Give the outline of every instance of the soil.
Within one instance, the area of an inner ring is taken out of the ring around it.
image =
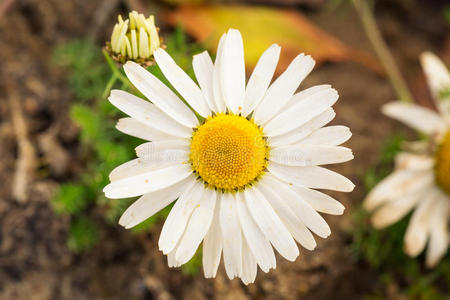
[[[312,253],[304,249],[294,264],[277,257],[277,270],[266,274],[259,271],[255,285],[244,286],[239,280],[228,281],[222,265],[215,280],[204,279],[202,272],[194,276],[183,275],[179,270],[168,269],[164,256],[157,250],[157,241],[162,224],[158,224],[145,234],[133,235],[119,226],[103,225],[101,239],[95,248],[82,254],[74,254],[66,248],[68,218],[54,213],[49,201],[58,183],[75,177],[80,168],[77,164],[78,146],[78,131],[66,113],[74,98],[66,83],[65,74],[50,62],[53,46],[77,37],[90,36],[102,44],[109,34],[115,14],[126,8],[117,1],[104,0],[78,1],[42,0],[19,0],[0,3],[0,183],[0,299],[247,299],[251,298],[286,299],[357,299],[382,287],[377,274],[367,266],[355,262],[348,247],[352,207],[358,206],[365,194],[360,179],[365,170],[376,162],[381,142],[399,125],[383,117],[379,111],[380,105],[396,98],[388,80],[357,64],[346,62],[320,65],[306,81],[304,87],[326,82],[331,84],[340,92],[340,99],[336,106],[337,116],[333,123],[351,127],[354,136],[347,145],[355,152],[355,159],[334,169],[351,178],[357,187],[351,194],[338,193],[332,194],[348,208],[343,216],[325,216],[334,233],[326,240],[318,239],[318,246]],[[421,103],[429,105],[430,100],[418,61],[419,52],[430,49],[446,57],[450,52],[449,42],[440,8],[444,1],[397,1],[377,1],[376,12],[379,25],[415,94]],[[347,6],[331,12],[316,10],[318,5],[314,5],[314,9],[305,12],[315,23],[351,46],[371,50],[352,7]],[[38,168],[29,178],[26,197],[19,201],[13,194],[12,185],[21,147],[18,143],[17,124],[13,119],[11,100],[18,101],[27,129],[25,138],[31,142]],[[64,161],[64,165],[48,163],[49,151],[56,151]],[[45,138],[50,139],[52,146],[46,148]],[[2,11],[7,2],[12,4]],[[390,293],[395,297],[395,286]]]

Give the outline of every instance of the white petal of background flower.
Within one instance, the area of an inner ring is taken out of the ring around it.
[[[129,61],[124,65],[124,69],[127,76],[136,88],[142,93],[159,108],[176,121],[190,128],[197,127],[198,121],[194,114],[176,95],[173,91],[162,83],[159,79],[142,67],[134,62]]]
[[[450,74],[447,66],[443,63],[441,59],[434,54],[430,52],[424,52],[420,57],[422,68],[426,76],[428,84],[433,95],[437,100],[439,93],[443,90],[441,89],[450,88]],[[447,110],[445,113],[449,113]]]
[[[376,186],[375,186],[367,196],[364,203],[364,207],[368,210],[374,209],[380,205],[390,200],[421,189],[427,186],[434,184],[434,175],[432,172],[422,171],[412,171],[407,169],[405,170],[399,170],[394,172],[383,180]]]
[[[447,126],[440,116],[435,112],[429,109],[413,104],[406,103],[400,102],[390,102],[392,103],[385,104],[382,108],[382,112],[386,115],[399,121],[415,129],[428,135],[445,132],[447,130]]]
[[[438,201],[435,208],[433,210],[433,214],[431,218],[430,225],[430,235],[428,247],[426,255],[426,265],[429,267],[434,267],[446,253],[449,243],[448,221],[450,205],[449,206],[448,196],[442,193],[438,197]]]
[[[433,210],[433,208],[437,202],[434,196],[429,194],[428,198],[423,198],[414,212],[412,216],[405,235],[405,252],[409,255],[413,257],[417,256],[425,247],[429,230],[430,232],[430,220]]]
[[[175,62],[166,51],[160,48],[155,51],[154,56],[157,63],[164,75],[167,79],[180,94],[189,105],[198,113],[202,116],[206,118],[210,114],[210,110],[204,98],[201,90],[196,84]]]
[[[393,199],[375,211],[371,218],[372,223],[375,228],[383,228],[392,224],[398,221],[411,211],[415,207],[419,201],[423,200],[427,195],[423,193],[413,192]]]

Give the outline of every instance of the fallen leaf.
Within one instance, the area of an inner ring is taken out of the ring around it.
[[[277,71],[282,71],[296,55],[303,52],[311,55],[319,63],[325,61],[340,61],[349,60],[357,62],[378,73],[384,73],[383,68],[375,57],[368,53],[347,46],[312,23],[304,16],[297,11],[260,6],[230,5],[211,5],[207,6],[182,6],[175,10],[166,12],[165,16],[169,23],[173,25],[181,24],[186,31],[196,39],[201,42],[211,51],[215,51],[220,36],[230,28],[236,28],[240,30],[244,39],[247,68],[254,67],[261,53],[271,44],[276,43],[282,46],[283,51]]]

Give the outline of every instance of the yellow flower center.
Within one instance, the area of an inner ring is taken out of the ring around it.
[[[265,169],[267,163],[268,153],[268,148],[261,129],[253,121],[237,115],[219,114],[208,119],[194,131],[190,149],[190,160],[193,169],[206,183],[215,188],[230,191],[242,189],[256,180],[261,176]]]
[[[450,131],[446,133],[446,134],[443,140],[436,150],[435,155],[435,175],[437,184],[445,191],[450,194]]]

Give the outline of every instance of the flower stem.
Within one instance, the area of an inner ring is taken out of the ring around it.
[[[362,23],[364,29],[376,53],[384,67],[387,73],[392,85],[396,92],[399,99],[406,102],[413,102],[413,98],[404,79],[401,74],[397,65],[384,40],[383,39],[375,21],[373,13],[366,0],[352,0],[353,3],[357,11]]]

